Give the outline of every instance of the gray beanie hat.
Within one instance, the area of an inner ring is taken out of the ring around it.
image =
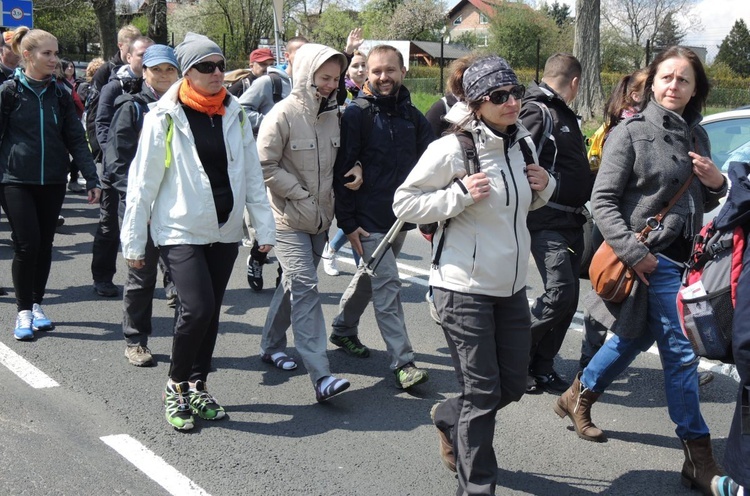
[[[180,69],[183,75],[193,66],[211,55],[220,55],[223,59],[224,57],[220,47],[206,36],[198,34],[189,31],[185,36],[184,41],[175,48],[175,53],[180,65]]]
[[[499,87],[519,84],[517,77],[506,60],[498,56],[488,56],[476,60],[464,73],[463,78],[463,87],[466,100],[469,102],[477,101]]]

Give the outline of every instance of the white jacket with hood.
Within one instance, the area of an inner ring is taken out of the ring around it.
[[[530,235],[525,223],[528,211],[544,206],[555,189],[555,181],[551,176],[546,188],[541,192],[532,191],[525,175],[525,162],[518,140],[526,140],[536,161],[536,154],[527,130],[518,122],[511,143],[495,134],[481,121],[470,119],[467,106],[460,102],[453,106],[445,118],[451,123],[462,123],[463,128],[472,134],[477,152],[481,171],[487,175],[491,189],[490,196],[476,203],[461,180],[466,174],[462,146],[455,135],[447,135],[431,143],[404,183],[396,190],[393,208],[398,218],[407,222],[422,223],[440,222],[440,227],[434,238],[433,248],[437,246],[441,237],[446,236],[438,266],[431,269],[430,285],[452,291],[500,297],[511,296],[525,287],[530,249]],[[443,229],[447,219],[451,219],[447,229]]]
[[[247,208],[260,245],[275,245],[275,228],[264,185],[253,134],[242,109],[236,99],[230,96],[225,100],[226,112],[221,118],[227,157],[227,169],[234,200],[232,211],[224,225],[219,225],[210,182],[196,150],[192,132],[181,104],[178,100],[179,79],[145,116],[136,155],[129,170],[125,212],[121,232],[122,251],[126,259],[140,259],[144,257],[149,221],[152,239],[157,246],[187,244],[203,245],[217,242],[226,243],[240,242],[243,235],[243,211]]]
[[[278,230],[295,231],[317,234],[326,231],[330,226],[334,215],[333,168],[340,143],[339,110],[336,100],[336,89],[326,99],[321,96],[314,85],[314,73],[329,59],[338,58],[342,69],[347,67],[346,56],[330,47],[308,43],[299,48],[295,55],[293,87],[290,95],[275,105],[262,121],[258,135],[258,149],[264,177]]]

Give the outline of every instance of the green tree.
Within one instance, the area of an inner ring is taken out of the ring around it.
[[[722,42],[715,60],[717,62],[724,63],[737,74],[743,77],[750,77],[750,33],[744,19],[738,19],[727,36]]]
[[[567,4],[561,4],[556,0],[550,6],[547,2],[543,2],[539,10],[554,20],[558,27],[561,28],[566,25],[570,24],[572,22],[570,8]]]
[[[601,30],[600,48],[601,54],[601,63],[602,71],[621,73],[628,73],[640,67],[640,61],[643,57],[644,51],[643,47],[623,37],[619,31],[611,27],[606,27]]]
[[[322,13],[317,22],[312,29],[311,35],[311,39],[318,43],[330,46],[340,50],[344,50],[349,32],[358,25],[358,17],[356,12],[348,10],[341,10],[337,5],[331,5]]]
[[[515,68],[533,68],[544,63],[547,57],[556,51],[560,50],[559,45],[560,40],[558,36],[559,31],[555,22],[541,11],[534,10],[522,3],[506,2],[495,6],[495,14],[491,16],[490,27],[489,51],[501,55]],[[537,60],[536,45],[538,39],[541,44],[540,56]]]
[[[84,43],[98,42],[100,38],[97,28],[97,20],[91,4],[85,0],[75,0],[62,4],[58,2],[42,1],[35,2],[34,17],[34,26],[54,34],[57,38],[61,55],[65,56],[82,54],[87,51]]]
[[[371,0],[364,5],[360,16],[365,38],[370,39],[387,39],[388,28],[395,9],[395,7],[390,0]]]
[[[684,31],[675,20],[674,13],[669,13],[665,18],[663,23],[658,29],[653,39],[653,45],[655,49],[667,48],[676,45],[680,45],[685,35]]]

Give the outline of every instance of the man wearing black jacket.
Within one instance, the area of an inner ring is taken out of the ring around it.
[[[581,65],[573,55],[558,53],[551,56],[546,62],[542,82],[531,84],[524,98],[520,118],[523,124],[530,132],[538,150],[540,165],[549,171],[557,180],[556,190],[546,206],[529,213],[527,223],[531,236],[531,250],[544,284],[544,292],[537,297],[531,309],[532,319],[532,344],[527,393],[546,391],[555,394],[563,393],[569,386],[553,369],[553,361],[560,348],[577,308],[581,259],[584,246],[582,227],[586,219],[582,213],[585,203],[589,200],[593,184],[593,180],[586,154],[585,140],[581,130],[578,117],[568,105],[577,95],[581,73]]]

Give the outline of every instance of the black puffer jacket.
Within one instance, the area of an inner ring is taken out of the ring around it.
[[[38,95],[30,86],[20,68],[11,80],[6,81],[0,90],[0,108],[2,112],[0,120],[0,134],[2,138],[0,145],[0,166],[3,184],[66,184],[68,180],[69,153],[87,181],[86,190],[99,186],[98,175],[70,94],[53,77]]]
[[[530,132],[534,142],[538,145],[544,137],[543,110],[531,101],[539,102],[548,108],[553,121],[552,134],[554,141],[547,139],[539,155],[540,165],[549,171],[554,164],[554,175],[557,181],[557,187],[550,201],[560,205],[575,208],[583,207],[590,197],[593,185],[593,177],[588,162],[585,141],[578,122],[578,117],[559,95],[543,82],[539,84],[534,83],[529,87],[524,98],[520,118],[523,124]],[[529,213],[527,223],[530,230],[576,228],[582,226],[586,220],[583,215],[546,206]]]

